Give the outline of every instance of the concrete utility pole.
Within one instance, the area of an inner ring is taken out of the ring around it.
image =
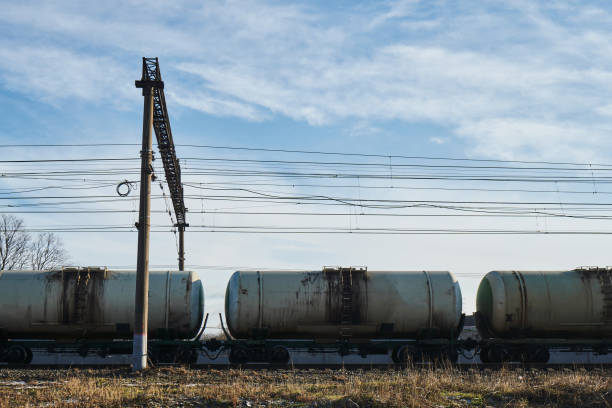
[[[147,349],[148,315],[149,269],[150,211],[151,180],[153,175],[152,158],[153,94],[155,82],[147,80],[144,71],[144,57],[143,59],[143,77],[141,81],[136,81],[136,87],[141,88],[144,99],[143,131],[142,138],[141,161],[140,197],[138,233],[137,275],[136,280],[135,305],[135,316],[133,340],[133,371],[139,371],[147,368]]]

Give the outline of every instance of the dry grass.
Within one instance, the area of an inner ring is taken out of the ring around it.
[[[90,370],[65,369],[51,370],[26,370],[0,369],[0,407],[87,407],[91,406],[114,407],[136,406],[171,407],[212,406],[235,407],[282,407],[289,406],[312,407],[455,407],[471,406],[530,407],[612,407],[612,370],[524,370],[468,371],[449,368],[431,369],[381,370],[229,370],[169,368],[152,369],[141,376],[132,375],[126,368]]]

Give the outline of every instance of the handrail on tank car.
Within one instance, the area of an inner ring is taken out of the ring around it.
[[[195,336],[194,341],[199,341],[204,332],[207,325],[208,317],[209,317],[209,313],[206,313],[206,314],[203,325],[202,326],[196,337]]]
[[[220,323],[222,330],[227,339],[230,340],[233,338],[226,330],[224,325],[223,322],[222,314],[220,313],[219,312]]]

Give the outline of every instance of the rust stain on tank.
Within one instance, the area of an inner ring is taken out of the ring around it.
[[[104,269],[90,268],[75,268],[52,272],[47,275],[47,296],[52,285],[60,285],[60,293],[58,313],[58,322],[68,325],[83,324],[102,324],[104,320],[103,312],[101,302],[104,292],[104,282],[108,275],[108,271]]]
[[[362,287],[367,288],[367,270],[350,268],[330,269],[323,270],[323,277],[327,282],[326,317],[326,321],[333,324],[341,324],[343,320],[343,306],[346,306],[346,299],[343,304],[344,293],[343,276],[343,270],[345,273],[350,270],[350,294],[347,294],[350,299],[350,324],[354,325],[362,322],[362,304],[367,298],[367,293],[362,293]]]
[[[302,286],[306,287],[318,281],[321,277],[321,273],[317,271],[318,272],[306,272],[304,273],[305,277],[300,281]]]
[[[192,279],[191,272],[187,278],[183,278],[186,282],[186,289],[184,299],[186,304],[190,304],[189,303],[191,297],[192,283]],[[168,285],[170,284],[170,281],[169,280]]]
[[[308,311],[315,307],[315,301],[320,298],[322,292],[321,277],[321,272],[317,271],[315,272],[309,271],[304,271],[302,280],[300,278],[300,285],[295,292],[295,305],[298,305]]]
[[[602,321],[607,325],[612,325],[612,270],[608,268],[586,268],[584,269],[577,269],[576,272],[580,274],[581,279],[584,285],[589,285],[592,278],[598,279],[604,305],[603,304]]]
[[[327,294],[325,314],[326,321],[330,323],[339,324],[341,320],[341,302],[342,290],[340,280],[340,269],[325,269],[323,272],[323,276],[327,283],[328,289]]]

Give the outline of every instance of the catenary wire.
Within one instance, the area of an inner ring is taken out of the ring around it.
[[[612,164],[604,163],[595,163],[556,161],[516,160],[474,158],[441,157],[437,156],[403,155],[389,154],[346,152],[316,151],[312,150],[269,148],[241,146],[231,146],[198,144],[175,144],[176,147],[185,147],[237,151],[251,151],[275,153],[307,154],[310,155],[327,155],[340,156],[390,158],[411,159],[434,160],[464,161],[485,162],[514,163],[537,164],[565,165],[586,166],[592,165],[605,166],[612,166]],[[56,143],[36,144],[0,144],[0,148],[21,148],[44,147],[125,147],[142,146],[138,143]]]

